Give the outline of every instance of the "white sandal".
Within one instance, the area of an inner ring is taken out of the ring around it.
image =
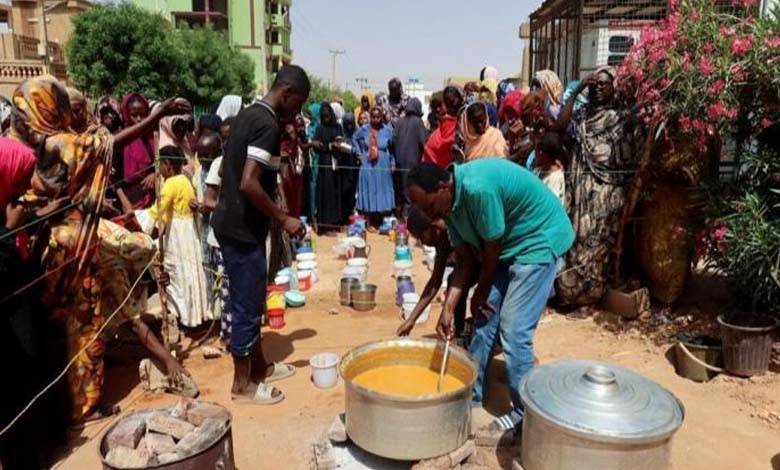
[[[266,383],[259,383],[256,392],[252,398],[244,397],[233,397],[233,401],[239,404],[274,405],[284,400],[285,396],[284,392],[279,391],[279,395],[273,396],[274,391],[277,390],[275,387]]]

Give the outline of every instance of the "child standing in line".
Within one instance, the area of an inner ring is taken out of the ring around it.
[[[218,242],[214,234],[213,228],[209,225],[207,228],[208,232],[207,242],[209,246],[209,262],[217,274],[219,285],[219,302],[215,301],[215,311],[219,310],[221,321],[220,337],[225,347],[229,347],[232,315],[228,308],[229,302],[229,283],[221,250]],[[206,187],[204,202],[204,211],[211,212],[215,210],[218,203],[221,184],[222,162],[223,157],[219,156],[212,162],[205,181]]]
[[[169,301],[177,312],[182,325],[188,327],[197,327],[205,321],[215,319],[212,311],[208,308],[207,289],[203,268],[203,254],[191,203],[196,197],[194,188],[189,178],[181,173],[185,158],[184,154],[178,147],[167,146],[160,149],[159,159],[160,173],[165,180],[161,189],[159,206],[153,204],[149,214],[152,219],[162,222],[163,232],[158,235],[164,237],[164,266],[170,277],[170,285],[166,288]]]
[[[565,207],[565,194],[566,188],[564,170],[566,162],[568,162],[568,154],[562,142],[560,134],[556,132],[547,132],[542,137],[536,147],[536,158],[534,162],[534,170],[540,178]]]

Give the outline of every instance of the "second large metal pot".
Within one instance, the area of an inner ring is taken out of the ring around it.
[[[672,435],[680,428],[684,418],[684,407],[672,394],[655,383],[627,369],[606,363],[583,360],[573,360],[552,363],[535,369],[521,381],[520,393],[525,409],[522,434],[522,464],[525,470],[568,470],[591,469],[632,470],[663,470],[669,468]]]
[[[476,376],[476,363],[464,350],[451,345],[447,370],[449,374],[458,378],[465,384],[463,388],[443,394],[417,397],[402,397],[377,392],[355,384],[352,380],[361,373],[374,368],[392,365],[422,365],[437,371],[441,363],[444,343],[435,340],[406,338],[373,342],[355,348],[343,357],[340,369],[346,387],[345,408],[347,433],[352,441],[365,450],[379,456],[401,460],[418,460],[440,456],[458,448],[468,439],[471,423],[471,389]]]

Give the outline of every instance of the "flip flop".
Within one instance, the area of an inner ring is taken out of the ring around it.
[[[265,383],[259,383],[256,392],[252,398],[244,397],[232,397],[233,401],[238,404],[269,405],[274,405],[284,400],[285,396],[284,392],[280,392],[278,396],[274,397],[273,392],[278,389]]]
[[[293,376],[297,372],[294,366],[284,363],[276,362],[274,365],[274,372],[269,376],[265,378],[265,383],[270,383],[282,380]]]

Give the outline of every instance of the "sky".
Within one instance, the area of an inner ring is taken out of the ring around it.
[[[405,82],[411,77],[419,79],[431,90],[440,89],[445,78],[451,76],[477,76],[482,67],[491,65],[497,68],[501,77],[519,75],[521,66],[523,42],[518,38],[519,26],[543,0],[293,0],[291,9],[293,62],[304,67],[308,72],[329,81],[331,74],[331,56],[328,49],[345,50],[346,54],[337,56],[337,81],[340,87],[347,85],[354,91],[359,89],[356,78],[367,77],[372,91],[386,90],[387,81],[395,75]]]

